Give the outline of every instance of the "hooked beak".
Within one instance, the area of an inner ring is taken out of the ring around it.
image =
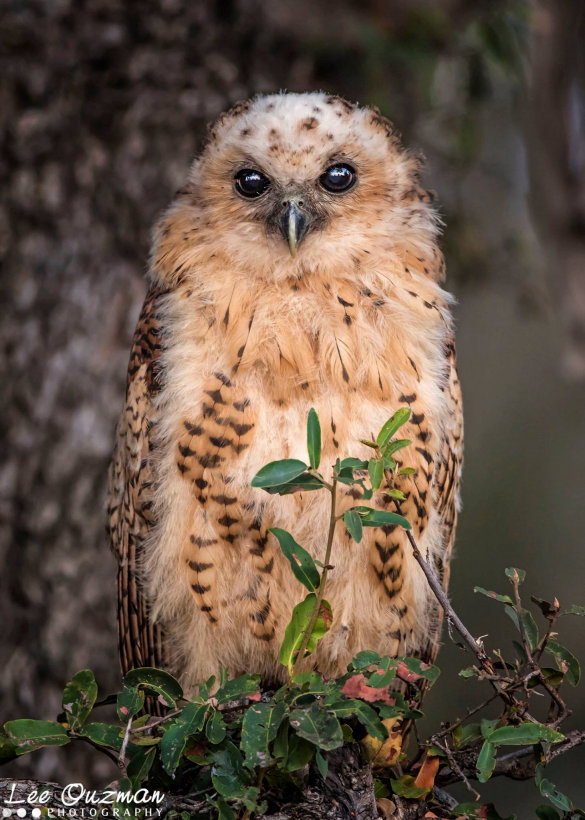
[[[282,234],[289,246],[291,256],[295,256],[299,245],[305,236],[310,225],[311,219],[308,213],[298,205],[297,201],[292,198],[289,202],[285,203],[285,209],[280,220],[280,228]]]

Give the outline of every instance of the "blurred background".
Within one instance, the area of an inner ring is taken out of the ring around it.
[[[209,121],[233,102],[261,91],[325,89],[380,108],[401,129],[406,143],[427,156],[426,184],[438,191],[446,226],[443,239],[451,288],[457,296],[458,349],[466,412],[466,448],[462,513],[451,587],[453,603],[474,634],[488,634],[491,646],[510,643],[511,625],[494,603],[473,593],[474,584],[503,590],[505,566],[525,567],[529,592],[585,605],[585,0],[480,1],[468,0],[200,0],[3,0],[0,10],[0,183],[2,458],[0,469],[0,646],[1,718],[56,716],[63,684],[80,668],[93,668],[104,693],[119,686],[114,615],[114,564],[104,540],[104,489],[116,418],[121,407],[130,338],[145,290],[144,277],[152,223],[182,183]],[[2,770],[0,774],[103,784],[117,775],[110,763],[66,749],[45,751]],[[469,660],[446,640],[439,662],[444,674],[428,701],[429,728],[482,698],[482,686],[456,676]],[[499,780],[481,790],[505,811],[529,817],[540,800],[533,786]],[[584,748],[551,767],[550,776],[580,805],[585,804]],[[562,631],[568,647],[585,657],[585,623],[575,617]],[[585,726],[584,687],[573,692],[574,726]]]

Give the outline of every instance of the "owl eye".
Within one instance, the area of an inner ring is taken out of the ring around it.
[[[239,170],[235,177],[235,187],[237,192],[241,195],[247,198],[255,198],[261,196],[270,186],[270,180],[262,173],[254,169],[246,169]]]
[[[341,193],[347,191],[355,184],[357,177],[355,170],[349,164],[336,164],[329,167],[320,177],[320,182],[323,188],[332,193]]]

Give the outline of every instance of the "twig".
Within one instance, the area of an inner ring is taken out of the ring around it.
[[[449,762],[452,771],[459,775],[464,784],[469,792],[474,795],[475,800],[479,800],[481,795],[473,788],[467,776],[456,760],[447,742],[436,744],[445,754]]]
[[[447,617],[455,627],[472,653],[476,656],[482,667],[489,668],[489,673],[493,676],[494,670],[484,649],[469,632],[454,610],[432,569],[423,557],[410,530],[406,530],[406,534],[409,541],[415,558],[419,564],[435,596],[441,605]],[[398,501],[394,500],[399,512],[400,508]]]
[[[118,758],[118,765],[126,775],[126,760],[125,755],[129,740],[133,717],[130,717],[127,724],[123,741]]]
[[[164,716],[156,718],[146,724],[142,726],[136,727],[131,729],[132,734],[143,732],[155,727],[161,724],[170,720],[180,714],[182,710],[178,709]]]

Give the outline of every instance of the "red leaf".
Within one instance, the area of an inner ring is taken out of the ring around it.
[[[400,661],[397,666],[397,676],[403,680],[409,683],[414,683],[422,677],[414,672],[410,671],[404,662]]]
[[[349,678],[345,683],[341,691],[343,695],[352,698],[357,698],[369,702],[382,701],[389,705],[395,705],[395,699],[390,697],[388,688],[383,689],[375,688],[368,686],[364,674],[360,673]]]

